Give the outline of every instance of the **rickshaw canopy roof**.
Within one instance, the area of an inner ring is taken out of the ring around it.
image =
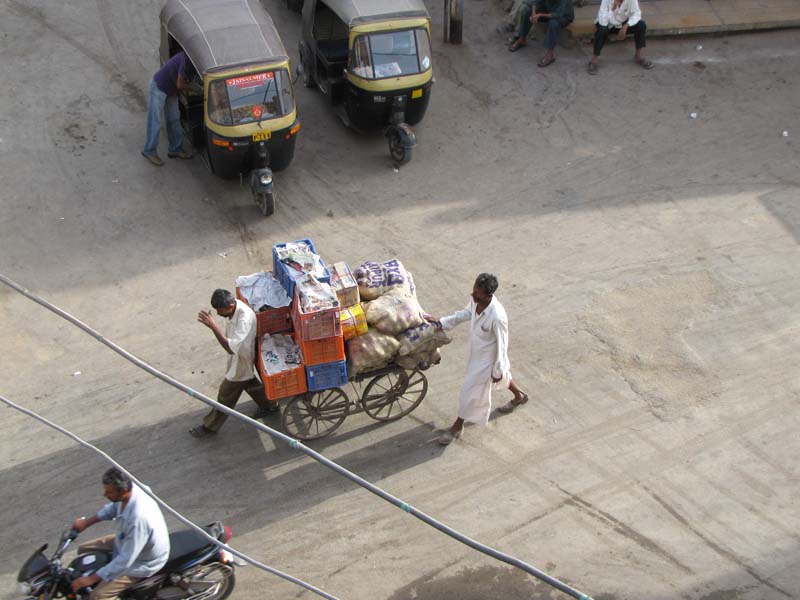
[[[422,0],[324,0],[326,5],[344,22],[350,26],[381,20],[386,20],[394,18],[410,18],[419,17],[430,18],[427,8]]]
[[[161,12],[161,23],[180,45],[201,75],[210,71],[262,62],[278,62],[288,60],[288,55],[271,18],[262,7],[259,0],[167,0]]]

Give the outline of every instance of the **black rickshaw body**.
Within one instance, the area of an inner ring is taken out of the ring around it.
[[[242,177],[256,171],[278,171],[288,167],[293,158],[297,133],[300,129],[295,102],[289,57],[271,19],[258,0],[167,0],[161,12],[161,32],[160,55],[162,64],[180,50],[185,52],[197,81],[194,91],[181,94],[181,114],[183,126],[188,138],[214,174],[224,178]],[[271,192],[271,172],[268,178]]]
[[[302,12],[302,35],[300,53],[305,82],[308,86],[311,79],[335,106],[342,106],[351,125],[362,130],[375,130],[399,123],[415,125],[423,119],[429,103],[433,80],[430,44],[430,16],[422,0],[410,0],[400,3],[393,0],[304,0]]]

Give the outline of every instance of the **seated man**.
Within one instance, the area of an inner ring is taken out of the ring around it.
[[[112,553],[112,560],[93,574],[76,578],[70,586],[75,591],[88,586],[95,586],[90,595],[90,600],[109,600],[117,597],[126,589],[142,578],[156,574],[167,562],[170,551],[169,535],[161,510],[156,502],[130,480],[127,475],[114,466],[105,472],[102,478],[105,497],[110,501],[93,516],[77,518],[71,526],[79,532],[102,520],[117,520],[116,535],[107,536],[82,544],[79,548],[79,554],[91,550],[98,550]]]
[[[540,67],[546,67],[555,62],[554,51],[561,30],[571,24],[574,19],[574,9],[571,0],[536,0],[533,11],[532,6],[524,6],[521,10],[520,26],[516,37],[509,47],[510,51],[514,52],[527,44],[527,37],[533,23],[542,23],[547,25],[546,33],[543,45],[546,50],[545,56],[536,64]]]
[[[634,60],[645,69],[651,69],[654,64],[643,56],[642,51],[646,44],[646,25],[641,16],[638,0],[602,0],[596,23],[593,57],[588,65],[588,72],[593,75],[597,73],[600,54],[610,32],[616,33],[618,40],[623,41],[629,32],[634,35],[635,45],[635,51]]]
[[[516,32],[519,30],[523,7],[529,7],[533,4],[535,0],[513,0],[513,1],[507,12],[509,13],[509,20],[497,28],[497,31],[505,35],[510,34],[514,34],[512,38],[509,39],[509,44],[517,38]]]

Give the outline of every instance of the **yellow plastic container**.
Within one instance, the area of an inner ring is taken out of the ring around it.
[[[368,326],[364,312],[360,304],[355,304],[346,308],[341,308],[341,316],[340,314],[342,334],[344,339],[348,340],[368,332]]]

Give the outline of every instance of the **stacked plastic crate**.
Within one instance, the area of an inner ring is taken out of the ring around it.
[[[255,306],[239,286],[237,279],[236,297],[256,311],[257,338],[256,353],[256,366],[265,388],[265,393],[270,400],[275,400],[300,394],[307,391],[304,367],[291,368],[270,374],[268,369],[264,362],[262,351],[267,336],[287,335],[292,337],[292,324],[290,310],[290,305],[275,308]],[[239,279],[248,279],[257,275],[260,282],[270,279],[275,286],[280,285],[273,272],[262,272],[253,276],[249,276]]]
[[[305,367],[307,391],[316,391],[338,387],[347,383],[347,374],[344,345],[340,317],[340,310],[338,306],[310,312],[304,312],[293,273],[288,270],[292,268],[280,261],[279,250],[287,244],[278,244],[273,247],[273,260],[275,272],[278,273],[278,279],[293,299],[291,313],[295,339],[301,348]],[[330,271],[325,267],[325,274],[316,278],[320,283],[330,284]],[[306,239],[294,242],[307,244],[313,253],[318,254],[311,240]]]

